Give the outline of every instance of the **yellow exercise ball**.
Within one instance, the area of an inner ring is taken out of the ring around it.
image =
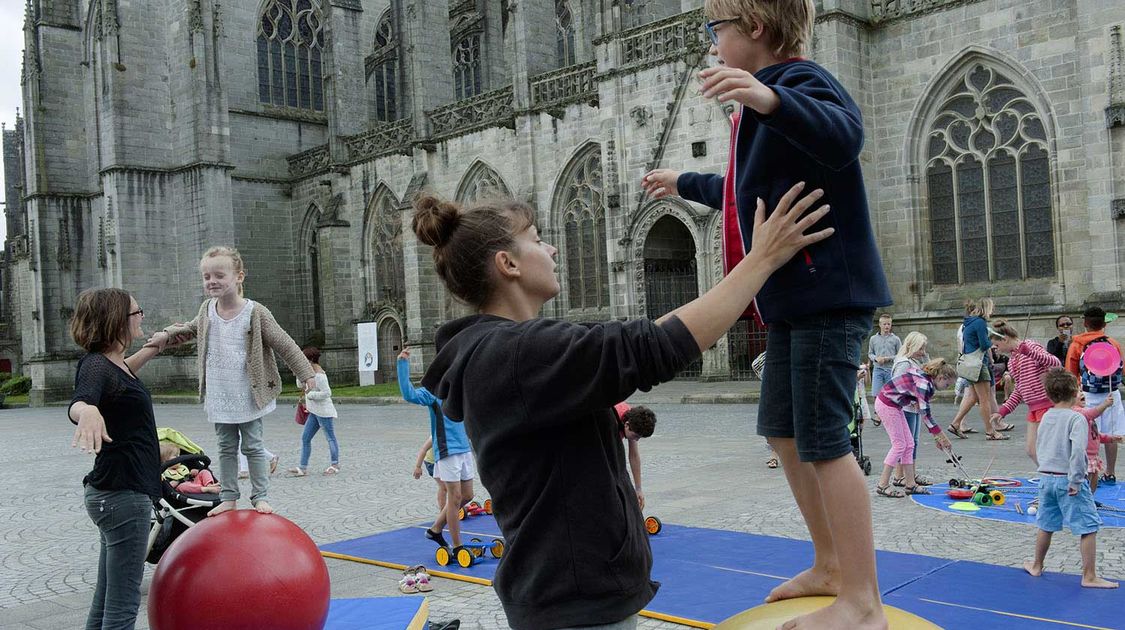
[[[798,616],[812,612],[831,604],[836,598],[828,596],[816,596],[790,599],[760,605],[737,614],[719,623],[714,630],[774,630],[785,622]],[[891,606],[884,605],[884,610],[891,630],[941,630],[941,627],[913,614]]]

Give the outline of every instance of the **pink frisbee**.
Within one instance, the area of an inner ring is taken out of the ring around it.
[[[1115,346],[1106,342],[1098,342],[1089,345],[1085,350],[1084,363],[1089,372],[1098,376],[1112,376],[1122,365],[1121,355]]]

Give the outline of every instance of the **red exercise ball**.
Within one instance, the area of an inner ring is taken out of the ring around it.
[[[275,514],[260,514],[253,510],[236,510],[205,519],[182,534],[162,556],[153,577],[148,597],[148,619],[152,630],[197,630],[201,628],[295,630],[323,629],[329,609],[330,585],[327,567],[316,545],[300,527]]]

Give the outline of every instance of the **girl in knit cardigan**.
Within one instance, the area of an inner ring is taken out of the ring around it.
[[[1028,406],[1028,425],[1026,453],[1037,466],[1036,443],[1039,424],[1043,416],[1053,405],[1047,396],[1042,380],[1050,369],[1061,366],[1058,358],[1052,355],[1039,343],[1031,340],[1021,340],[1018,332],[1004,319],[993,320],[990,336],[999,351],[1010,356],[1008,368],[1016,383],[1014,391],[991,417],[992,424],[997,425],[1022,402]]]
[[[212,516],[234,509],[240,496],[238,481],[238,444],[250,463],[251,503],[258,512],[270,514],[273,510],[267,500],[269,484],[269,461],[262,442],[262,418],[276,409],[275,401],[281,390],[281,381],[274,355],[275,351],[307,389],[315,389],[314,371],[299,347],[279,325],[266,307],[243,297],[244,265],[239,252],[231,247],[212,247],[204,253],[200,266],[205,292],[209,297],[201,306],[197,316],[188,323],[169,326],[149,340],[161,349],[195,338],[198,344],[197,361],[200,393],[204,398],[208,419],[215,424],[219,450],[220,504],[207,514]]]

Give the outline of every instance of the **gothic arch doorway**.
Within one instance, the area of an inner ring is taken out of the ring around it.
[[[388,316],[379,323],[377,329],[378,341],[378,369],[375,374],[375,383],[393,382],[397,381],[397,356],[402,350],[402,327],[395,317]]]
[[[676,217],[667,215],[656,221],[646,237],[643,251],[644,263],[646,306],[646,316],[654,320],[699,296],[695,241],[689,229]],[[681,373],[681,377],[699,377],[702,373],[702,361],[696,361]]]

